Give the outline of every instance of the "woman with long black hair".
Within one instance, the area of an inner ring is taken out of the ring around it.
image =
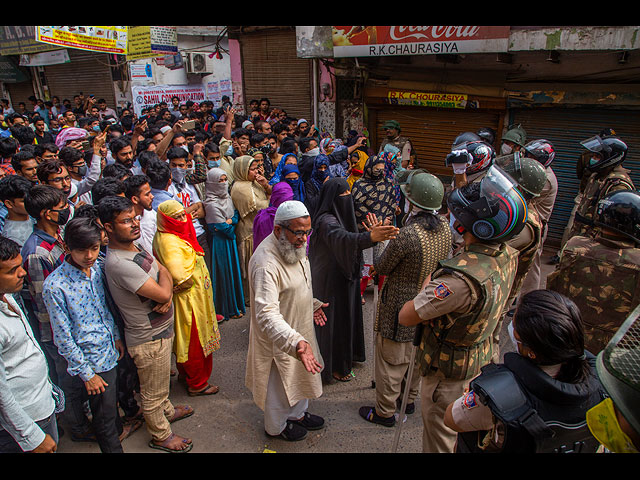
[[[445,414],[445,425],[458,432],[457,452],[503,452],[520,453],[578,451],[593,454],[599,445],[586,426],[586,412],[604,398],[604,391],[595,373],[595,357],[584,349],[584,332],[580,311],[572,300],[552,290],[535,290],[523,296],[517,307],[509,330],[517,351],[505,354],[504,364],[490,364],[482,368],[482,374],[471,381],[469,392],[450,404]]]

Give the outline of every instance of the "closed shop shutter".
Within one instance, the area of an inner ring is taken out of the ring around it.
[[[45,66],[45,76],[51,97],[56,96],[62,101],[67,98],[73,102],[73,96],[82,92],[86,96],[92,93],[97,100],[102,98],[106,100],[108,106],[115,109],[116,105],[115,95],[108,55],[74,49],[68,49],[71,62],[64,64]]]
[[[387,120],[395,120],[399,122],[402,130],[401,135],[409,138],[412,142],[414,151],[417,157],[417,166],[443,178],[448,179],[452,174],[452,170],[444,164],[446,156],[451,150],[452,143],[459,134],[470,131],[475,133],[482,127],[489,127],[498,132],[501,114],[495,111],[491,112],[476,110],[438,109],[403,107],[386,107],[379,109],[375,109],[375,124],[378,145],[374,147],[378,149],[385,136],[382,126]],[[370,116],[374,110],[369,108]]]
[[[295,31],[283,30],[244,34],[239,37],[241,48],[244,89],[244,97],[248,108],[248,102],[253,99],[268,98],[272,108],[276,107],[285,110],[290,117],[303,118],[313,122],[312,107],[312,91],[311,87],[312,67],[311,60],[297,57]]]
[[[613,128],[616,134],[630,147],[623,165],[628,169],[637,189],[640,185],[640,150],[635,146],[640,145],[640,112],[629,110],[610,110],[591,108],[538,108],[536,109],[520,109],[512,111],[511,123],[522,125],[526,132],[528,141],[543,138],[552,142],[556,153],[552,168],[558,180],[558,193],[549,225],[547,244],[559,248],[563,233],[568,221],[580,183],[576,175],[576,161],[584,150],[579,142],[599,133],[604,128]]]
[[[16,83],[5,83],[5,86],[9,93],[12,107],[16,110],[19,103],[22,102],[26,103],[27,110],[31,110],[31,104],[28,100],[29,97],[35,95],[31,79],[28,81]]]

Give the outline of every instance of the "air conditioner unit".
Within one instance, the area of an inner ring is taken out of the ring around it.
[[[213,73],[213,60],[214,59],[210,58],[211,52],[187,52],[188,63],[187,72],[195,74],[209,74]]]

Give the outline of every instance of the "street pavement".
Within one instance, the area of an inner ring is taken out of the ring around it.
[[[220,324],[221,348],[213,354],[213,372],[210,383],[220,387],[220,392],[211,396],[189,397],[183,384],[175,377],[171,378],[170,399],[174,405],[189,404],[195,409],[194,415],[174,423],[172,427],[175,434],[192,438],[194,446],[190,453],[391,453],[398,424],[393,428],[370,423],[360,417],[357,410],[363,405],[374,405],[372,346],[373,342],[373,292],[370,286],[365,295],[366,302],[363,307],[367,360],[354,366],[355,378],[349,382],[335,382],[324,386],[322,396],[310,402],[309,412],[322,416],[325,420],[325,429],[310,432],[304,440],[293,442],[267,437],[264,431],[262,411],[253,403],[251,393],[244,384],[249,328],[249,315]],[[402,428],[396,453],[421,453],[422,422],[420,414],[420,397],[416,401],[416,412],[408,417]],[[164,453],[147,447],[150,437],[144,426],[122,442],[125,453]],[[71,442],[69,434],[60,439],[58,453],[100,453],[97,443]],[[501,336],[501,348],[503,352],[513,349],[504,324]],[[546,262],[555,251],[546,252],[542,259],[542,279],[554,268]]]

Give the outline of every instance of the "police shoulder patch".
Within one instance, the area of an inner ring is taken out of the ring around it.
[[[470,409],[475,408],[473,407],[479,406],[478,405],[475,393],[472,391],[470,391],[463,396],[462,400],[462,404],[465,408]]]
[[[437,285],[434,288],[433,292],[435,297],[439,299],[444,299],[453,293],[447,285],[443,282],[442,282]]]

